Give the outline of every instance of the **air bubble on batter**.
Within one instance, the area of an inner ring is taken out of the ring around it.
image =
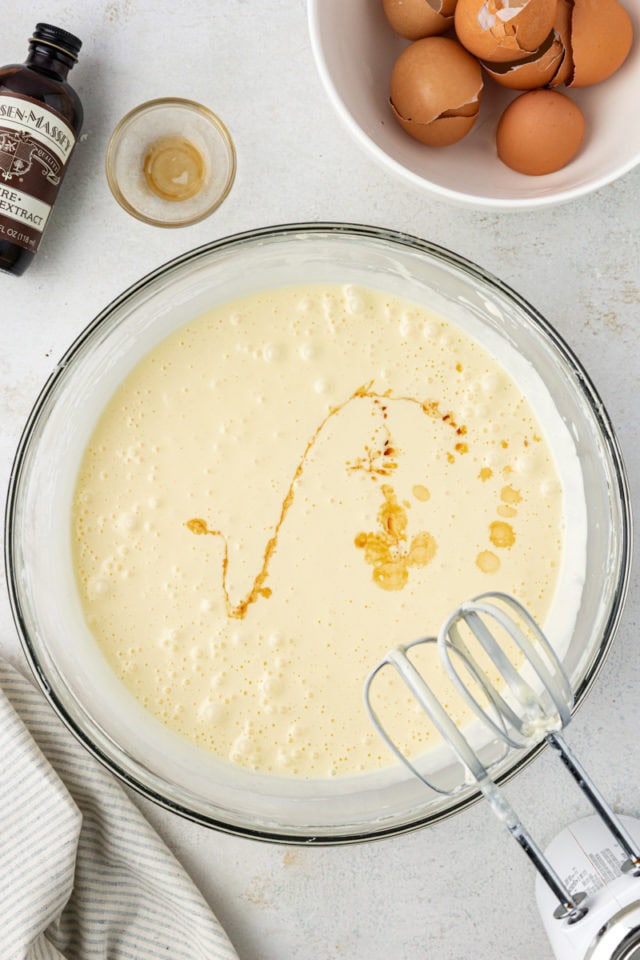
[[[243,734],[242,734],[234,740],[229,751],[229,758],[233,761],[241,761],[246,760],[251,751],[251,741]]]
[[[304,296],[297,302],[297,310],[300,314],[304,314],[308,313],[314,309],[315,303],[314,298],[308,296]]]
[[[127,533],[135,531],[139,525],[139,519],[134,513],[130,513],[122,513],[118,518],[116,524],[118,528]]]
[[[398,330],[402,339],[407,339],[416,333],[418,324],[416,320],[410,311],[404,311],[398,323]]]
[[[345,308],[348,313],[352,315],[358,315],[365,311],[366,307],[366,301],[361,291],[356,287],[352,285],[347,285],[343,287],[343,293]]]
[[[480,385],[475,379],[466,384],[463,393],[464,400],[469,404],[473,406],[484,399]]]
[[[262,358],[267,363],[277,363],[283,360],[285,352],[283,345],[275,343],[269,343],[264,345],[262,352]]]
[[[493,372],[484,375],[481,379],[481,388],[485,394],[490,395],[494,394],[499,390],[506,386],[504,379],[497,372]]]
[[[547,479],[542,482],[539,487],[539,491],[542,497],[546,499],[551,496],[555,496],[559,491],[559,484],[554,479]]]
[[[278,699],[276,698],[284,692],[284,686],[282,679],[271,676],[263,676],[260,681],[260,690],[264,698]]]
[[[522,456],[516,458],[513,463],[514,471],[519,474],[527,476],[532,474],[535,468],[535,465],[531,456]]]

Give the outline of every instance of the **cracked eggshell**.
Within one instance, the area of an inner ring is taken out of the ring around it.
[[[573,75],[573,59],[571,43],[571,22],[573,7],[573,0],[558,0],[554,30],[563,46],[564,55],[556,73],[550,83],[551,88],[559,85],[568,83]]]
[[[499,122],[496,135],[498,155],[501,161],[515,171],[532,176],[545,175],[559,170],[568,164],[578,152],[584,136],[585,128],[584,116],[577,105],[565,95],[553,90],[532,90],[519,96],[508,105]]]
[[[458,0],[427,0],[427,1],[437,13],[447,17],[453,16]]]
[[[455,27],[458,38],[465,48],[483,61],[503,63],[511,63],[529,57],[544,43],[553,28],[558,0],[458,0],[455,12]]]
[[[571,40],[574,66],[573,75],[568,87],[582,87],[601,82],[616,72],[625,60],[631,48],[633,37],[633,29],[631,21],[626,11],[617,0],[574,0],[571,27]]]
[[[499,64],[483,63],[486,72],[493,80],[502,86],[512,89],[521,90],[528,90],[545,86],[553,80],[559,68],[564,61],[565,49],[560,37],[554,32],[543,46],[532,56],[525,60],[509,64]]]
[[[444,33],[453,25],[453,16],[440,15],[428,0],[383,0],[384,12],[390,25],[396,33],[410,40],[415,40]]]
[[[446,146],[463,138],[471,129],[477,117],[483,88],[481,67],[455,39],[432,37],[415,41],[401,53],[393,67],[390,84],[390,100],[395,117],[403,128],[418,141],[434,146]]]

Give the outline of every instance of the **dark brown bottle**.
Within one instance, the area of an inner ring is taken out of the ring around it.
[[[82,42],[68,31],[40,22],[29,41],[29,52],[26,62],[0,68],[0,269],[19,275],[23,274],[35,255],[82,124],[83,110],[78,96],[65,79],[76,61]]]

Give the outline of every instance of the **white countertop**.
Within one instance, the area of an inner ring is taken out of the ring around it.
[[[246,229],[289,221],[344,220],[397,228],[446,246],[492,271],[531,301],[566,338],[591,374],[617,430],[628,470],[634,508],[640,502],[640,169],[585,200],[542,212],[503,215],[469,212],[432,201],[377,166],[355,145],[327,102],[312,62],[303,0],[86,0],[82,4],[61,0],[4,0],[0,63],[22,61],[35,22],[44,19],[75,32],[85,42],[72,78],[85,107],[84,131],[39,254],[23,278],[0,276],[0,491],[4,494],[19,433],[41,385],[72,339],[102,307],[138,277],[191,247]],[[533,900],[534,874],[524,856],[483,804],[437,826],[390,840],[337,848],[282,847],[231,837],[185,822],[145,801],[135,799],[198,884],[226,928],[242,960],[433,960],[552,960]],[[189,97],[211,106],[228,124],[238,151],[238,176],[229,198],[210,219],[182,230],[160,230],[135,221],[120,209],[110,195],[103,172],[106,143],[117,120],[138,102],[164,95]],[[640,685],[637,627],[640,613],[640,588],[634,575],[621,627],[607,662],[567,737],[616,808],[640,816],[640,796],[635,785],[640,771],[637,695]],[[506,789],[538,840],[545,845],[559,829],[589,810],[560,765],[544,753]],[[27,671],[3,588],[0,597],[0,654]]]

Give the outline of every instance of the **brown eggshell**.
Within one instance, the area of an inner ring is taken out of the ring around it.
[[[575,0],[573,9],[571,38],[574,66],[573,78],[568,85],[572,87],[583,87],[603,81],[613,74],[622,64],[628,55],[633,40],[633,30],[630,18],[625,9],[615,0]]]
[[[426,0],[436,12],[443,16],[448,17],[453,16],[458,0]]]
[[[548,90],[535,90],[522,94],[509,104],[499,121],[496,137],[498,156],[507,166],[521,173],[536,176],[555,172],[570,162],[578,151],[584,137],[585,125],[584,117],[577,105],[566,96],[556,91]]]
[[[523,90],[535,89],[547,85],[554,78],[564,58],[564,47],[558,35],[554,32],[543,46],[531,57],[513,64],[494,64],[484,63],[483,66],[490,77],[499,84],[510,89]]]
[[[407,132],[423,142],[438,145],[454,142],[466,134],[473,124],[478,113],[483,84],[480,66],[454,39],[434,37],[419,40],[411,44],[401,53],[393,67],[390,82],[390,97],[395,116]],[[435,132],[423,129],[441,118],[470,121],[465,123],[443,124],[434,141]]]
[[[408,121],[403,118],[394,110],[396,118],[402,127],[413,137],[423,143],[435,147],[448,146],[459,141],[470,132],[477,118],[477,113],[470,117],[463,116],[439,118],[427,124]]]
[[[383,6],[385,14],[390,25],[398,34],[410,40],[415,40],[426,37],[439,35],[448,30],[453,24],[452,16],[442,16],[435,12],[428,0],[383,0]]]
[[[553,28],[558,0],[458,0],[455,12],[455,26],[457,37],[464,47],[483,61],[503,63],[512,63],[528,57],[542,45]],[[519,13],[512,13],[519,8]]]
[[[553,87],[569,83],[573,75],[573,61],[571,41],[571,21],[573,6],[573,0],[558,0],[558,4],[554,29],[559,38],[564,50],[564,56],[555,75],[549,84]]]

